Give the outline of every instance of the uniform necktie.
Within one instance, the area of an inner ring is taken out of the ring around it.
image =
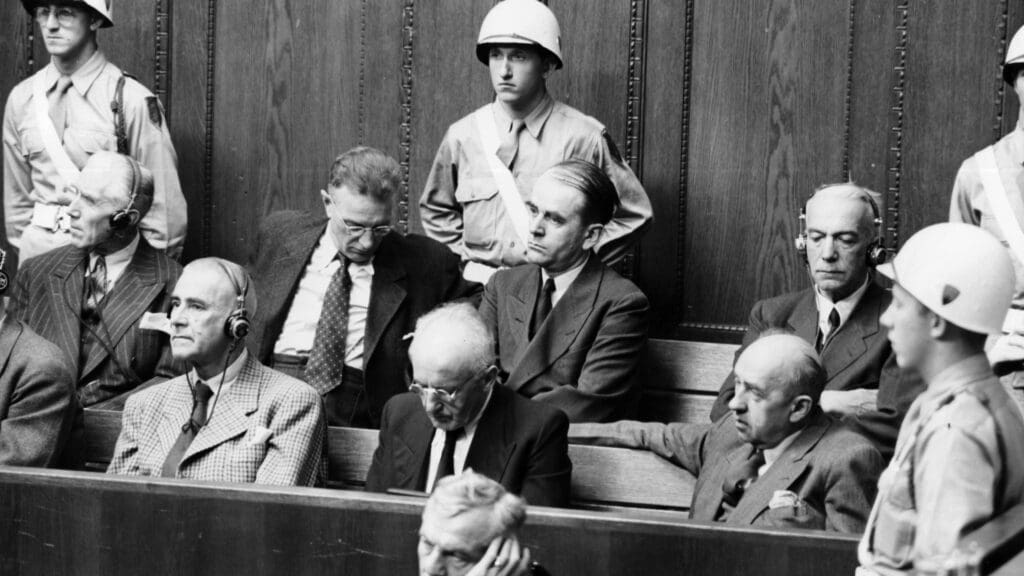
[[[539,293],[530,327],[530,340],[534,337],[545,320],[550,313],[552,308],[552,299],[555,289],[555,285],[553,279],[549,277],[544,283]]]
[[[526,124],[521,120],[517,119],[512,121],[511,126],[507,138],[503,139],[498,149],[497,154],[499,158],[505,166],[511,167],[517,153],[519,136]]]
[[[195,386],[194,395],[194,405],[190,420],[183,425],[180,435],[168,454],[163,465],[161,475],[165,477],[175,477],[180,463],[185,453],[200,429],[207,423],[207,408],[209,400],[212,396],[213,392],[204,382],[198,381]]]
[[[49,113],[55,129],[60,140],[63,141],[63,135],[66,123],[67,103],[66,94],[72,83],[70,76],[61,75],[57,81],[56,87],[51,93],[49,97]]]
[[[828,325],[829,329],[827,334],[825,333],[820,334],[819,340],[816,347],[816,351],[820,353],[827,343],[832,338],[839,327],[841,321],[837,308],[833,307],[828,316]]]
[[[332,278],[325,293],[321,315],[317,327],[305,374],[308,383],[323,395],[342,383],[342,376],[345,364],[349,306],[352,282],[348,269],[348,260],[339,254],[341,265]]]
[[[88,319],[95,317],[106,292],[107,272],[104,255],[97,255],[94,263],[85,278],[85,291],[82,309],[82,319]]]
[[[445,441],[434,482],[435,486],[441,478],[455,474],[454,461],[454,455],[456,443],[463,432],[463,428],[450,431],[446,431]]]
[[[747,488],[757,479],[759,468],[765,464],[765,459],[763,451],[752,447],[752,453],[744,460],[739,462],[728,471],[722,487],[723,493],[723,503],[727,504],[732,507],[736,506]]]

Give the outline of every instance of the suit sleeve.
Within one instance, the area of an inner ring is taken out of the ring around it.
[[[419,204],[422,223],[425,233],[430,237],[445,245],[463,259],[468,259],[463,240],[463,217],[462,208],[455,196],[455,191],[458,186],[457,168],[451,144],[452,139],[446,134],[434,158]]]
[[[486,324],[495,338],[496,354],[500,359],[500,344],[498,336],[498,289],[496,285],[496,278],[499,274],[495,274],[491,278],[484,289],[480,304],[478,310]],[[502,367],[506,370],[511,367]]]
[[[641,183],[619,153],[607,130],[601,132],[598,147],[598,162],[614,185],[618,193],[620,204],[611,222],[606,226],[596,251],[604,262],[611,265],[623,258],[651,224],[653,217],[650,201]]]
[[[914,373],[901,371],[896,363],[895,354],[890,353],[883,367],[878,385],[877,410],[865,411],[845,417],[841,420],[846,426],[864,436],[872,442],[887,461],[892,457],[899,430],[903,420],[912,403],[926,387],[924,381]]]
[[[858,443],[852,447],[841,451],[833,460],[827,478],[824,503],[825,509],[825,530],[854,534],[863,534],[877,491],[877,481],[885,466],[882,457],[874,447],[868,444]]]
[[[30,260],[22,263],[15,277],[15,283],[14,288],[6,309],[8,317],[12,320],[27,322],[30,294],[29,287],[31,283],[30,279],[33,273],[33,267]]]
[[[449,251],[444,254],[443,271],[443,277],[447,279],[447,286],[444,301],[464,300],[474,306],[479,306],[483,290],[483,286],[476,282],[469,281],[463,278],[460,257]]]
[[[152,172],[154,183],[154,191],[152,205],[140,224],[140,229],[148,242],[155,248],[166,251],[173,256],[180,254],[185,238],[187,226],[187,207],[178,176],[176,155],[163,110],[157,99],[146,92],[133,92],[140,96],[131,100],[126,98],[126,108],[131,116],[128,120],[129,138],[133,145],[132,154],[138,161]]]
[[[56,465],[69,438],[77,407],[77,399],[71,375],[58,356],[41,355],[32,357],[16,366],[9,365],[5,371],[4,377],[13,380],[14,387],[7,414],[0,423],[0,465],[49,467]]]
[[[703,465],[707,440],[714,426],[710,424],[641,422],[637,421],[621,421],[612,423],[573,423],[570,429],[570,438],[576,443],[625,448],[648,450],[686,470],[695,476],[699,475]]]
[[[392,402],[388,402],[383,409],[378,445],[373,455],[371,464],[367,477],[365,489],[371,492],[386,492],[392,485],[394,475],[390,441],[393,433],[391,422]]]
[[[539,434],[531,456],[528,470],[524,482],[521,494],[530,505],[541,506],[566,507],[569,501],[572,464],[568,456],[568,437],[569,422],[565,414],[559,411],[546,421]]]
[[[749,316],[748,329],[744,336],[742,344],[735,354],[733,364],[737,361],[746,348],[752,343],[757,340],[763,330],[767,329],[767,323],[763,318],[763,301],[759,301],[754,305]],[[729,412],[728,404],[735,395],[735,373],[731,371],[721,386],[719,394],[712,408],[710,416],[712,422],[717,421]]]
[[[608,421],[629,412],[628,405],[635,402],[635,368],[647,339],[649,305],[646,297],[637,290],[611,305],[605,315],[589,350],[579,351],[586,354],[576,386],[554,385],[551,390],[533,395],[534,400],[548,403],[564,411],[572,422],[595,421]]]
[[[255,483],[263,484],[315,486],[321,478],[323,450],[326,439],[326,419],[320,398],[315,390],[305,385],[288,386],[284,397],[279,400],[279,405],[270,422],[271,435],[267,451],[256,475]]]
[[[3,193],[7,240],[11,247],[20,247],[20,238],[25,228],[30,222],[34,203],[30,195],[32,190],[31,169],[27,156],[22,149],[14,117],[14,99],[9,97],[5,107],[2,134],[3,158]]]
[[[145,422],[144,413],[144,407],[138,395],[128,397],[122,416],[122,424],[120,433],[116,443],[112,459],[107,469],[107,474],[132,475],[143,475],[138,463],[139,447],[139,434]]]

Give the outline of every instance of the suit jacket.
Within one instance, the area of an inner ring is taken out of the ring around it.
[[[541,285],[541,271],[537,265],[524,265],[497,272],[486,287],[479,311],[496,335],[501,367],[509,373],[505,385],[534,400],[550,403],[564,411],[573,422],[594,421],[611,421],[636,415],[639,392],[635,377],[636,364],[647,339],[649,305],[646,296],[631,282],[621,277],[595,257],[591,257],[531,340],[529,336],[529,327]]]
[[[466,458],[465,466],[500,483],[508,490],[525,498],[531,505],[567,506],[572,465],[568,457],[567,435],[569,424],[565,414],[551,407],[531,402],[500,386],[495,386],[491,398],[480,419]],[[368,475],[366,490],[382,492],[392,488],[424,491],[434,429],[418,397],[410,392],[395,397],[385,406],[379,440]]]
[[[882,457],[872,444],[819,410],[814,410],[808,424],[763,475],[748,487],[726,520],[727,524],[752,525],[822,529],[850,533],[862,533],[877,490],[876,482],[885,465]],[[610,424],[576,424],[571,433],[574,441],[650,450],[680,466],[697,476],[690,512],[690,518],[713,522],[722,504],[723,484],[730,471],[750,454],[751,446],[739,438],[731,413],[713,424],[654,423],[627,421]],[[786,489],[796,494],[806,507],[803,514],[791,507],[769,508],[774,492]]]
[[[7,318],[0,328],[0,465],[31,466],[43,467],[56,465],[68,441],[76,416],[81,410],[75,394],[74,380],[62,361],[57,347],[37,334],[23,323]]]
[[[418,235],[405,236],[392,232],[382,242],[373,260],[374,273],[364,340],[363,362],[364,382],[374,427],[379,425],[381,411],[386,401],[394,395],[406,391],[407,341],[402,337],[414,331],[416,319],[445,301],[476,296],[481,290],[480,285],[462,280],[458,257],[440,243]],[[327,225],[326,217],[292,211],[272,213],[264,222],[250,271],[256,283],[260,301],[249,346],[261,361],[269,364],[299,283],[312,254]]]
[[[326,424],[322,406],[317,392],[305,383],[263,366],[248,354],[238,377],[222,398],[218,398],[207,423],[200,429],[180,462],[177,477],[225,482],[312,486],[322,480],[321,458],[325,441]],[[193,399],[186,375],[138,391],[127,399],[122,418],[122,429],[107,473],[146,476],[160,476],[163,464],[181,432],[181,426],[191,418]]]
[[[86,325],[81,319],[85,270],[88,252],[71,246],[64,246],[26,261],[18,272],[10,312],[12,317],[22,320],[45,338],[57,344],[67,365],[77,382],[79,398],[85,407],[119,395],[154,377],[169,378],[182,372],[182,367],[172,360],[168,335],[158,331],[139,329],[139,321],[145,312],[166,314],[169,309],[171,292],[180,274],[182,266],[140,238],[136,252],[121,276],[102,302],[101,322]],[[90,329],[97,340],[84,364],[80,360],[82,333]]]
[[[827,375],[826,390],[878,389],[877,410],[861,412],[855,416],[843,418],[845,424],[871,440],[887,460],[891,458],[900,426],[908,409],[925,385],[919,377],[899,370],[885,331],[879,324],[879,318],[891,301],[891,292],[870,281],[860,302],[819,354]],[[767,329],[780,329],[794,333],[813,345],[817,339],[818,315],[813,287],[808,289],[757,302],[751,311],[748,330],[735,359]],[[734,395],[734,374],[730,373],[724,382],[711,413],[712,421],[718,420],[729,411],[727,405]]]

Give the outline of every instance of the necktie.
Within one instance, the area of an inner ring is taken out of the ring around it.
[[[186,451],[196,436],[200,428],[204,426],[207,420],[207,408],[209,400],[212,396],[212,391],[203,381],[198,381],[195,386],[194,395],[194,405],[190,420],[183,425],[181,433],[169,452],[163,465],[161,475],[165,477],[175,477],[180,463]]]
[[[828,326],[829,328],[828,333],[824,333],[820,334],[819,340],[815,350],[820,353],[839,327],[840,323],[840,317],[837,308],[833,307],[828,316]]]
[[[550,314],[552,307],[552,297],[555,290],[555,285],[553,279],[549,277],[544,283],[538,296],[530,326],[529,335],[531,340],[536,334],[546,318]]]
[[[66,123],[67,102],[66,95],[68,90],[72,83],[70,77],[62,75],[58,80],[55,88],[51,93],[49,97],[49,110],[50,116],[59,138],[63,141],[63,135]]]
[[[722,486],[723,494],[723,503],[732,507],[736,506],[747,488],[757,479],[759,468],[765,464],[765,458],[762,450],[751,447],[751,454],[745,459],[735,464],[728,472]]]
[[[454,455],[456,442],[463,432],[462,428],[458,429],[446,432],[445,443],[441,455],[436,475],[435,476],[434,485],[436,486],[438,480],[446,476],[455,474],[454,463]]]
[[[82,308],[82,318],[85,319],[95,318],[100,305],[106,293],[107,271],[105,261],[105,257],[98,254],[92,267],[88,272],[85,279],[84,286],[85,291]]]
[[[333,276],[325,294],[321,313],[305,373],[306,381],[323,395],[342,383],[342,376],[345,363],[349,305],[352,281],[348,271],[348,260],[340,255],[341,265]]]
[[[506,138],[504,138],[499,146],[497,153],[498,158],[507,166],[511,167],[518,150],[518,143],[519,135],[525,126],[525,122],[517,119],[512,121],[510,130]]]

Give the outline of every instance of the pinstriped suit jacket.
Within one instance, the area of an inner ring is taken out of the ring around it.
[[[318,393],[305,383],[265,367],[248,354],[238,377],[225,394],[217,400],[208,422],[198,433],[181,460],[176,477],[224,482],[311,486],[322,481],[321,458],[325,443],[326,420]],[[185,375],[141,390],[128,398],[122,418],[122,429],[107,473],[146,476],[160,476],[164,461],[180,434],[182,425],[189,420],[193,406],[192,393]],[[269,437],[259,429],[269,430]]]
[[[94,346],[84,365],[79,362],[83,325],[80,319],[87,251],[71,246],[64,246],[24,262],[19,270],[9,312],[13,318],[22,320],[43,337],[58,345],[77,383],[79,398],[85,407],[123,393],[156,376],[168,378],[184,371],[171,358],[168,336],[160,332],[138,329],[138,323],[144,312],[167,312],[170,296],[181,270],[180,265],[141,239],[137,249],[127,268],[103,301],[102,320],[93,328],[102,341]],[[110,351],[116,354],[117,361],[112,361]]]

